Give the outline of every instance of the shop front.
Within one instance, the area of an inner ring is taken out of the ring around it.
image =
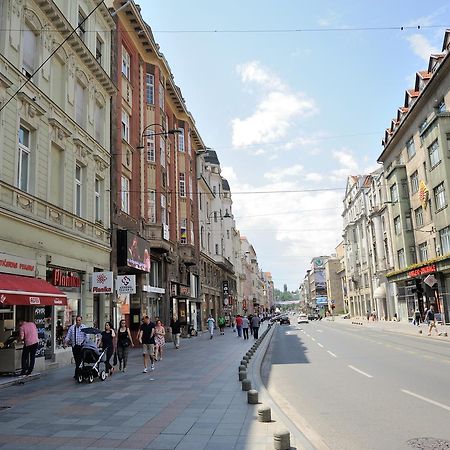
[[[67,295],[57,287],[43,279],[35,278],[36,270],[36,261],[2,253],[0,257],[0,373],[14,373],[20,370],[20,357],[22,346],[18,341],[19,333],[19,321],[25,321],[34,322],[38,330],[39,342],[36,354],[36,370],[44,370],[46,360],[54,358],[55,342],[58,338],[60,331],[56,325],[57,311],[66,309],[68,305]]]

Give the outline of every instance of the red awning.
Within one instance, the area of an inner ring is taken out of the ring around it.
[[[64,293],[54,286],[42,279],[6,274],[0,274],[0,305],[35,305],[52,306],[67,305],[67,297]]]

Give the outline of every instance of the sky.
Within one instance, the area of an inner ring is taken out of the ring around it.
[[[450,4],[446,1],[345,1],[255,0],[219,2],[212,0],[173,0],[169,3],[161,0],[141,1],[142,15],[152,28],[156,40],[169,63],[176,83],[180,88],[205,145],[217,151],[223,175],[230,183],[236,227],[254,246],[261,270],[271,272],[276,287],[294,290],[300,286],[313,257],[333,254],[342,237],[342,203],[348,176],[369,173],[377,168],[384,131],[403,103],[405,90],[414,86],[415,72],[427,69],[430,53],[441,51],[445,28],[450,26]]]

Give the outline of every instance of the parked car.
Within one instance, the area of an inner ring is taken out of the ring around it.
[[[298,324],[305,323],[309,323],[309,320],[307,315],[305,314],[300,314],[298,317]]]
[[[284,316],[281,316],[279,321],[280,323],[280,325],[286,324],[290,325],[290,320],[288,316],[286,315],[282,315]]]

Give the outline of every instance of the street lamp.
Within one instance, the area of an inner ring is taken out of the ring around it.
[[[207,215],[207,224],[211,224],[210,219],[212,216],[213,215],[219,213],[220,219],[221,220],[223,220],[225,218],[229,218],[233,217],[228,213],[228,209],[222,217],[222,213],[220,209],[219,211],[212,211],[208,214]],[[215,216],[215,221],[217,220],[217,216]]]
[[[143,149],[144,147],[144,138],[146,137],[150,137],[159,135],[163,135],[166,139],[168,135],[182,134],[182,131],[178,129],[174,129],[166,130],[164,129],[163,125],[162,125],[158,123],[154,123],[147,125],[143,130],[141,136],[141,145],[137,146],[137,149]],[[159,126],[162,130],[162,132],[158,132],[158,133],[153,132],[150,134],[145,134],[145,133],[149,128],[155,126]]]

